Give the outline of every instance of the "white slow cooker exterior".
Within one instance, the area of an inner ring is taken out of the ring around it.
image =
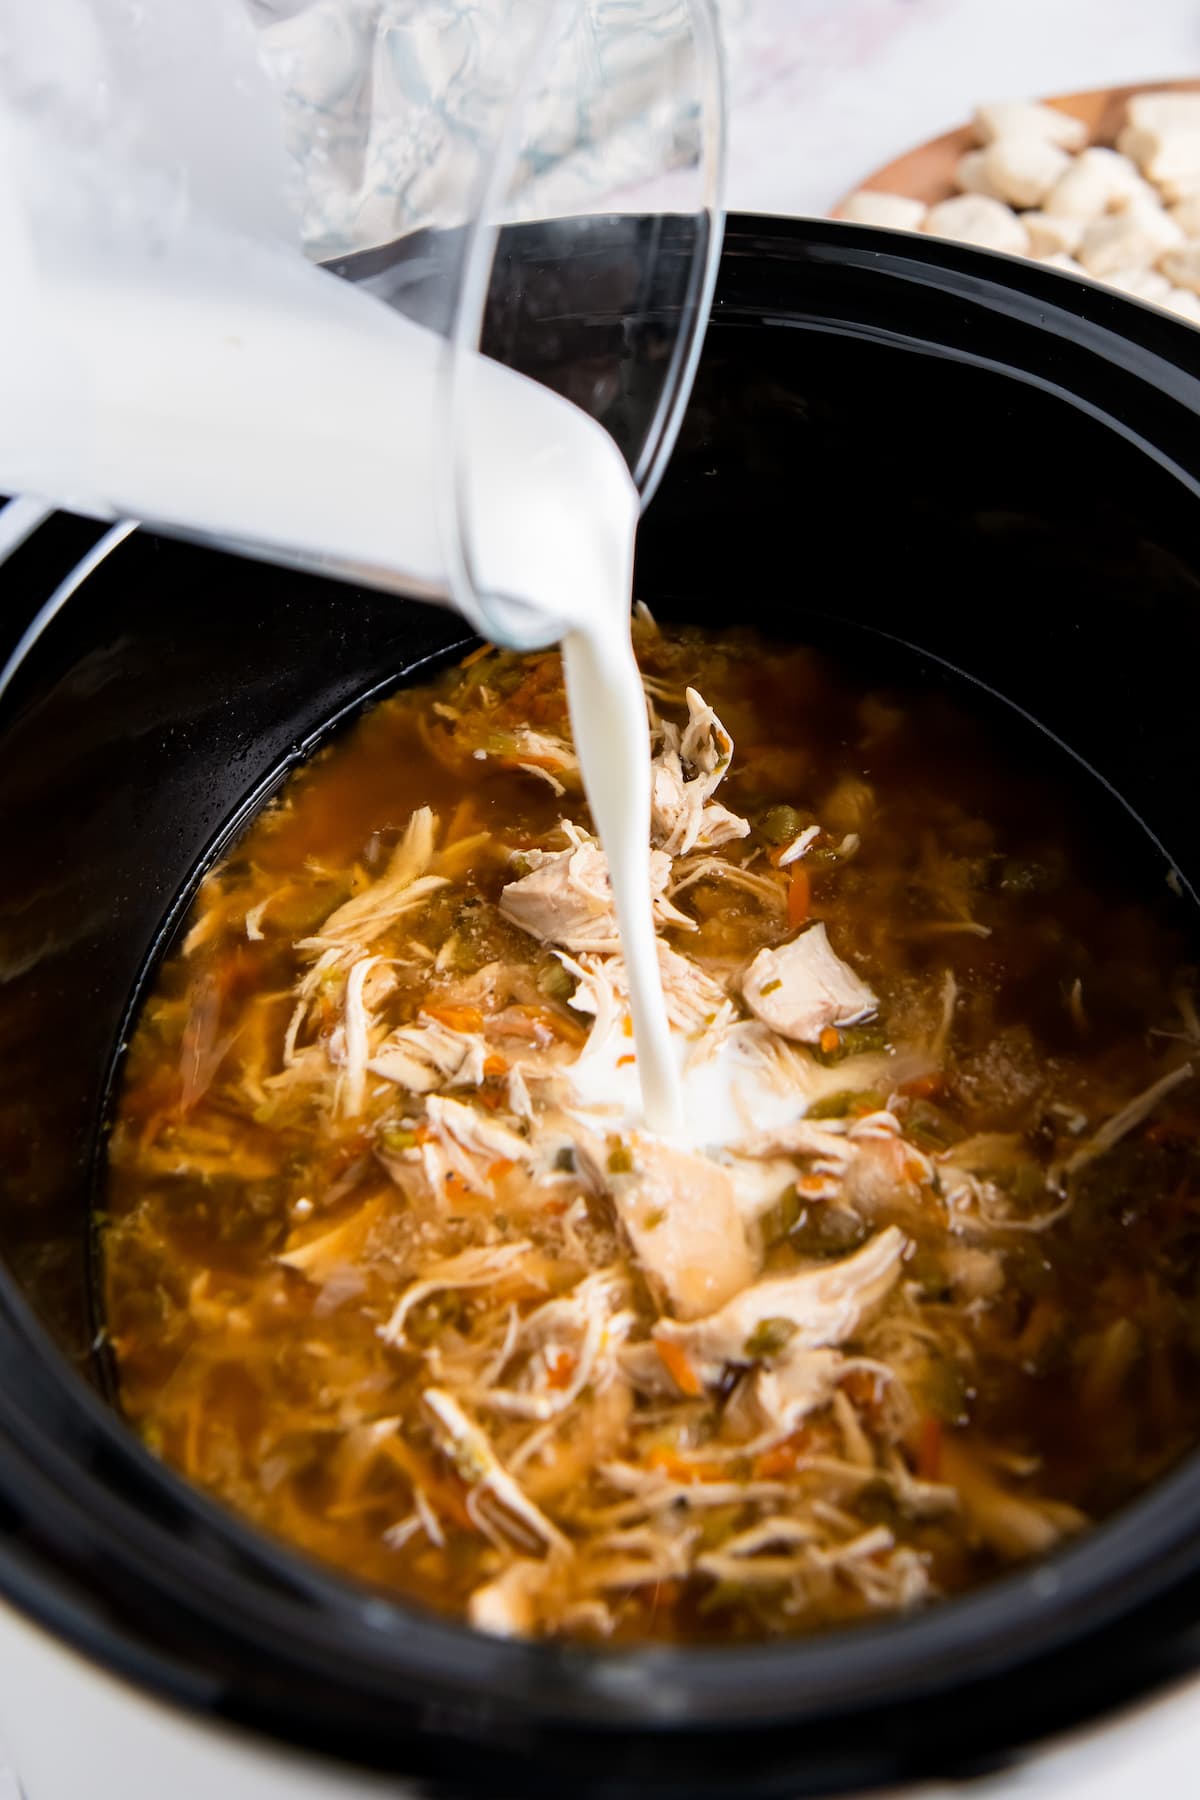
[[[145,1695],[64,1647],[12,1609],[0,1604],[0,1725],[12,1755],[24,1800],[384,1800],[417,1800],[419,1790],[400,1778],[371,1777],[190,1716]],[[1014,1800],[1183,1800],[1200,1792],[1200,1676],[1194,1676],[1146,1702],[1085,1731],[1064,1736],[995,1776],[891,1790],[874,1800]]]

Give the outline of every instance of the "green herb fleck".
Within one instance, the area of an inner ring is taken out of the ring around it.
[[[778,1317],[761,1320],[745,1342],[744,1351],[747,1357],[755,1360],[769,1358],[779,1354],[795,1333],[797,1327],[790,1319]]]
[[[759,831],[767,841],[777,845],[784,845],[795,839],[804,828],[804,817],[796,808],[789,805],[775,805],[768,808],[759,821]]]
[[[574,993],[575,985],[574,979],[562,965],[556,960],[547,963],[539,973],[537,978],[539,990],[549,999],[563,1003],[569,1001]]]
[[[414,1148],[417,1142],[415,1131],[409,1128],[393,1124],[384,1126],[380,1132],[380,1140],[386,1149],[396,1152]]]
[[[820,1097],[807,1108],[806,1117],[817,1120],[841,1118],[851,1113],[865,1114],[883,1108],[884,1097],[874,1090],[861,1090],[845,1089]]]

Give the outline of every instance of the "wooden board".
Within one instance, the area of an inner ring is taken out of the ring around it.
[[[966,125],[920,144],[866,177],[856,188],[902,195],[933,205],[959,192],[953,173],[962,154],[977,146],[971,126]],[[1091,143],[1111,144],[1123,125],[1126,105],[1133,95],[1150,92],[1200,92],[1200,78],[1162,82],[1147,82],[1052,97],[1044,103],[1081,120],[1088,127]],[[832,211],[837,218],[848,195]]]

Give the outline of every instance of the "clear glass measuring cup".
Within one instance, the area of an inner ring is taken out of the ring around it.
[[[265,61],[283,100],[290,152],[302,178],[305,237],[311,252],[446,340],[439,454],[453,599],[487,634],[509,642],[545,641],[547,622],[517,615],[490,598],[476,570],[464,478],[470,451],[470,390],[477,377],[477,349],[556,390],[603,424],[619,445],[645,505],[670,454],[703,339],[720,249],[724,130],[721,46],[713,0],[457,0],[356,4],[356,0],[258,0]]]
[[[615,439],[643,499],[651,494],[671,447],[703,336],[719,249],[723,137],[721,57],[711,0],[219,0],[201,14],[186,0],[144,9],[120,0],[51,0],[31,14],[20,0],[0,0],[11,47],[0,81],[0,134],[8,138],[0,208],[12,254],[4,322],[28,353],[1,396],[0,486],[110,518],[140,517],[162,529],[459,605],[480,628],[514,643],[534,641],[516,616],[499,616],[477,574],[462,475],[473,453],[470,402],[484,354],[573,400]],[[395,376],[386,333],[361,301],[311,269],[283,267],[289,239],[429,333],[438,369],[374,404],[371,444],[404,456],[376,455],[357,531],[331,514],[329,538],[306,526],[327,475],[355,485],[328,445],[363,436],[341,392]],[[386,508],[388,478],[409,503],[432,480],[444,526],[439,552],[374,558],[361,526]],[[288,476],[257,482],[270,457],[245,454],[245,480],[219,482],[220,450],[253,437],[276,407],[296,424]],[[257,345],[254,387],[228,365],[243,328]],[[0,524],[0,558],[39,514],[29,504]],[[285,485],[304,488],[313,503],[284,505]]]

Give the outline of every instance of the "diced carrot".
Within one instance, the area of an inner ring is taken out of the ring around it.
[[[653,1343],[664,1366],[681,1393],[691,1397],[699,1397],[703,1392],[703,1386],[683,1347],[669,1340],[656,1338]]]
[[[796,928],[805,922],[808,917],[811,903],[811,886],[808,873],[804,868],[797,866],[792,871],[788,886],[787,899],[788,921],[791,927]]]
[[[542,1210],[550,1217],[561,1217],[568,1209],[568,1202],[564,1199],[555,1197],[546,1201]]]
[[[834,1027],[825,1027],[820,1034],[819,1042],[822,1053],[831,1054],[839,1048],[841,1041],[839,1032]]]
[[[509,1065],[506,1059],[497,1053],[493,1053],[486,1057],[483,1064],[484,1075],[488,1077],[498,1077],[507,1074]]]
[[[942,1073],[935,1072],[915,1077],[899,1085],[897,1092],[908,1097],[923,1099],[932,1099],[942,1092],[945,1084]]]
[[[807,1453],[811,1440],[808,1430],[802,1427],[778,1444],[760,1454],[751,1466],[754,1480],[780,1480],[794,1474],[801,1458]]]
[[[527,1018],[532,1024],[541,1026],[553,1036],[569,1043],[584,1044],[588,1030],[574,1020],[547,1007],[525,1004],[508,1008],[506,1023],[510,1030],[514,1016]]]
[[[871,1371],[858,1369],[850,1372],[840,1384],[847,1396],[871,1425],[879,1422],[882,1392],[878,1376]]]
[[[552,1354],[548,1361],[548,1385],[553,1389],[561,1390],[568,1387],[577,1366],[577,1358],[569,1352],[561,1350]]]
[[[452,1030],[464,1032],[480,1032],[483,1027],[483,1015],[477,1007],[448,1004],[426,1006],[424,1010],[428,1015]]]
[[[942,1422],[933,1415],[926,1415],[921,1422],[918,1445],[917,1472],[922,1481],[937,1482],[941,1466],[942,1444]]]
[[[494,1182],[501,1179],[511,1171],[516,1165],[511,1159],[500,1158],[489,1165],[487,1172],[488,1180]]]
[[[696,1482],[725,1479],[728,1473],[724,1465],[714,1461],[692,1460],[684,1457],[667,1446],[659,1445],[652,1448],[646,1459],[647,1466],[664,1474],[680,1484],[692,1484]]]
[[[636,1056],[630,1053],[621,1056],[617,1059],[616,1066],[618,1068],[636,1063]]]
[[[633,1021],[631,1015],[626,1014],[624,1018],[622,1026],[623,1035],[628,1038],[632,1038],[634,1033]]]
[[[827,1183],[828,1177],[817,1174],[809,1174],[798,1177],[794,1185],[799,1193],[817,1194],[824,1191]]]

